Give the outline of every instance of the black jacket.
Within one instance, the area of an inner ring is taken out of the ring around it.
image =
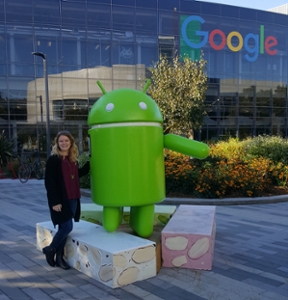
[[[64,180],[62,173],[62,166],[61,159],[58,155],[54,155],[49,157],[46,163],[45,180],[45,186],[47,193],[48,204],[50,212],[51,219],[54,225],[60,224],[65,222],[72,218],[73,216],[72,212],[71,212],[66,190]],[[90,168],[90,164],[88,161],[82,168],[78,168],[78,172],[79,178],[89,173]],[[80,199],[78,199],[77,207],[74,219],[75,222],[79,222],[81,210],[80,205]],[[61,203],[62,207],[61,213],[57,212],[51,208],[56,205]]]

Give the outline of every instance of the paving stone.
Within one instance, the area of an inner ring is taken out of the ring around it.
[[[282,296],[276,293],[270,292],[271,291],[266,291],[262,293],[261,292],[260,298],[261,296],[261,300],[263,299],[264,300],[269,300],[267,299],[272,300],[272,299],[279,300],[287,300],[287,294],[286,296]],[[242,299],[245,300],[252,300],[249,298],[244,298],[246,299]]]
[[[0,294],[0,300],[9,300],[10,298],[4,294]]]
[[[140,299],[151,300],[183,299],[210,300],[255,300],[287,300],[288,290],[287,280],[288,276],[288,241],[287,232],[288,220],[287,216],[288,208],[288,202],[266,204],[262,204],[244,205],[216,206],[216,219],[217,227],[213,265],[211,271],[195,270],[176,268],[161,268],[156,277],[131,284],[122,288],[112,289],[75,270],[66,271],[48,266],[42,253],[36,249],[36,242],[35,231],[36,223],[49,220],[49,214],[43,181],[31,180],[24,184],[14,180],[0,180],[0,229],[0,300],[29,300],[33,299],[90,300],[94,299],[113,300],[121,299],[130,300]],[[81,197],[82,203],[91,203],[89,196]],[[190,205],[194,205],[192,198]]]
[[[8,299],[14,300],[31,300],[31,298],[23,292],[12,284],[7,281],[2,281],[0,286],[1,290],[1,293],[2,291],[4,295],[8,297]]]
[[[143,299],[148,300],[165,300],[165,299],[158,297],[154,295],[150,294],[150,295],[143,297]]]
[[[129,293],[141,298],[145,298],[147,296],[151,295],[151,293],[138,287],[134,285],[127,285],[129,286],[124,286],[123,289],[124,290],[128,292],[129,292]]]
[[[59,300],[57,299],[66,300],[70,300],[71,298],[71,296],[61,291],[62,292],[58,292],[50,295],[52,298],[53,299]],[[73,297],[72,299],[77,299]],[[96,297],[95,299],[97,299]]]
[[[45,300],[49,300],[53,299],[38,288],[26,288],[21,290],[28,295],[31,299],[40,300],[38,299]]]

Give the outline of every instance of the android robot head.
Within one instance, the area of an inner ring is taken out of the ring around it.
[[[110,123],[110,124],[122,122],[155,122],[162,123],[163,121],[162,115],[155,101],[145,94],[149,84],[149,80],[146,84],[142,92],[130,89],[119,89],[107,93],[99,81],[97,82],[104,94],[93,106],[88,117],[88,125],[93,126],[99,124],[105,124]]]

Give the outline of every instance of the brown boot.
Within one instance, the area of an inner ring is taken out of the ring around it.
[[[64,259],[63,257],[63,253],[61,252],[57,252],[56,255],[56,266],[57,266],[65,270],[71,269],[70,268],[70,267]]]
[[[54,256],[55,258],[56,249],[50,246],[48,246],[44,248],[43,247],[42,252],[45,254],[47,263],[52,267],[56,266],[55,265],[55,260]]]

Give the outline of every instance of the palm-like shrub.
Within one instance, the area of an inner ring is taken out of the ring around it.
[[[15,155],[14,154],[13,150],[14,146],[14,142],[11,140],[7,139],[7,138],[4,133],[4,129],[0,135],[0,167],[5,167],[9,161],[12,161]]]
[[[90,171],[88,174],[80,178],[80,187],[86,189],[84,188],[89,189],[90,187]],[[79,157],[79,166],[82,167],[86,162],[90,160],[89,153],[87,152],[83,152]]]

